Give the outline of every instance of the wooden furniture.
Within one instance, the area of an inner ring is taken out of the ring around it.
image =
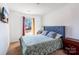
[[[64,48],[64,49],[67,54],[74,55],[79,55],[79,40],[77,39],[69,38],[67,38],[63,40]]]

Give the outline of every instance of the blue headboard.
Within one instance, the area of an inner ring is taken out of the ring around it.
[[[50,31],[48,32],[53,31],[62,35],[64,39],[65,37],[65,26],[44,26],[44,30],[48,31]]]

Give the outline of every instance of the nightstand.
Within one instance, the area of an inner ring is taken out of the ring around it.
[[[37,34],[41,34],[42,32],[43,31],[38,31]]]
[[[77,39],[69,38],[65,38],[63,41],[64,49],[67,54],[72,55],[79,55],[79,40]]]

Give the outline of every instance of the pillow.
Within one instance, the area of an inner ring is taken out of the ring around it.
[[[55,38],[57,39],[62,37],[62,35],[57,33],[56,37]]]
[[[44,31],[40,34],[44,35],[47,35],[48,31]]]
[[[47,37],[55,38],[56,36],[56,32],[49,32],[47,35]]]

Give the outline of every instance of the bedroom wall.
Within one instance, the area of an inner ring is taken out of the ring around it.
[[[41,27],[40,23],[41,21],[41,16],[39,15],[32,15],[34,16],[30,15],[26,15],[28,14],[17,12],[19,11],[10,10],[9,21],[10,34],[10,41],[13,42],[18,41],[22,34],[22,16],[24,16],[28,17],[29,16],[34,17],[36,22],[37,22],[35,27],[36,29],[34,30],[38,31]]]
[[[9,24],[5,23],[4,24],[1,20],[0,23],[0,55],[5,55],[7,52],[9,45]],[[0,13],[1,13],[3,4],[0,4]],[[0,16],[0,21],[1,19],[1,15]]]
[[[62,7],[62,8],[51,12],[43,16],[43,26],[66,26],[66,37],[70,37],[74,38],[79,39],[79,4],[69,4],[64,7]]]

